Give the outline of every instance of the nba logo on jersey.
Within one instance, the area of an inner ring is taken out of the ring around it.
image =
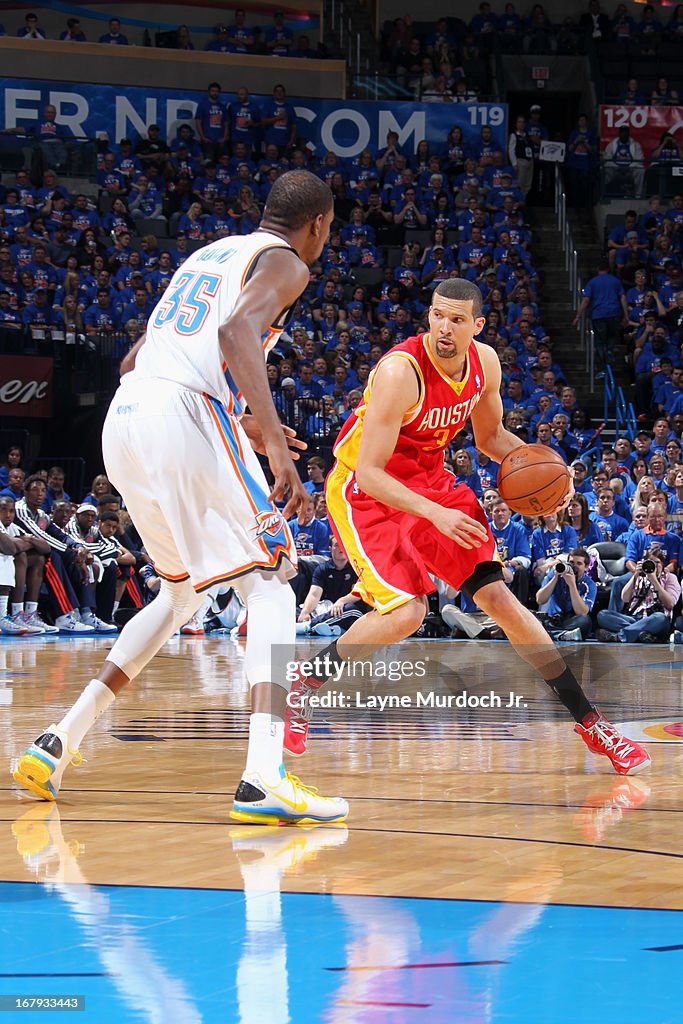
[[[278,512],[272,511],[263,511],[256,514],[255,518],[256,522],[256,526],[252,528],[257,538],[265,534],[274,538],[283,529],[284,523],[283,517]]]

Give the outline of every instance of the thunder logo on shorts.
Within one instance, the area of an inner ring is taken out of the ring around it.
[[[277,536],[283,529],[284,520],[280,513],[273,511],[261,511],[255,515],[256,525],[251,528],[257,538],[266,535],[272,537]]]

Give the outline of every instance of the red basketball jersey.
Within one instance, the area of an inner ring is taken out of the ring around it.
[[[341,431],[334,448],[334,455],[338,461],[355,471],[364,419],[377,368],[386,358],[406,358],[414,368],[419,384],[418,402],[405,413],[394,453],[387,464],[386,471],[409,486],[424,484],[434,486],[439,477],[446,476],[443,463],[444,451],[459,431],[464,427],[486,386],[485,374],[477,342],[472,342],[467,351],[463,378],[456,382],[442,372],[429,347],[427,334],[420,334],[394,347],[384,355],[370,375],[362,401],[349,418]]]

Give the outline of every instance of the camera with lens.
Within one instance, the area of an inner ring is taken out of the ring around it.
[[[647,575],[656,572],[656,562],[652,559],[644,559],[642,563],[642,574]]]
[[[559,561],[555,566],[555,571],[558,575],[562,575],[566,573],[570,574],[574,573],[571,565],[567,563]]]

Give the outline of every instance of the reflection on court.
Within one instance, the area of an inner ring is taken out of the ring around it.
[[[84,1021],[234,1022],[256,1024],[325,1022],[595,1024],[605,1009],[621,1021],[676,1021],[670,986],[683,949],[680,829],[681,789],[680,665],[677,648],[628,648],[616,659],[610,648],[578,648],[569,655],[612,718],[638,726],[654,753],[652,771],[632,779],[612,775],[606,762],[591,758],[548,696],[504,644],[407,643],[400,650],[430,658],[431,686],[452,691],[455,671],[472,693],[499,686],[528,693],[527,709],[471,709],[445,716],[434,710],[320,712],[308,756],[295,766],[305,780],[342,793],[352,802],[348,827],[264,828],[230,824],[227,811],[246,747],[246,708],[239,643],[224,639],[174,640],[83,746],[88,764],[66,776],[60,806],[25,801],[12,789],[7,771],[0,787],[0,899],[0,994],[85,994]],[[5,767],[33,734],[73,700],[108,645],[106,641],[0,643],[1,743]],[[408,694],[415,686],[397,682],[386,687]]]

